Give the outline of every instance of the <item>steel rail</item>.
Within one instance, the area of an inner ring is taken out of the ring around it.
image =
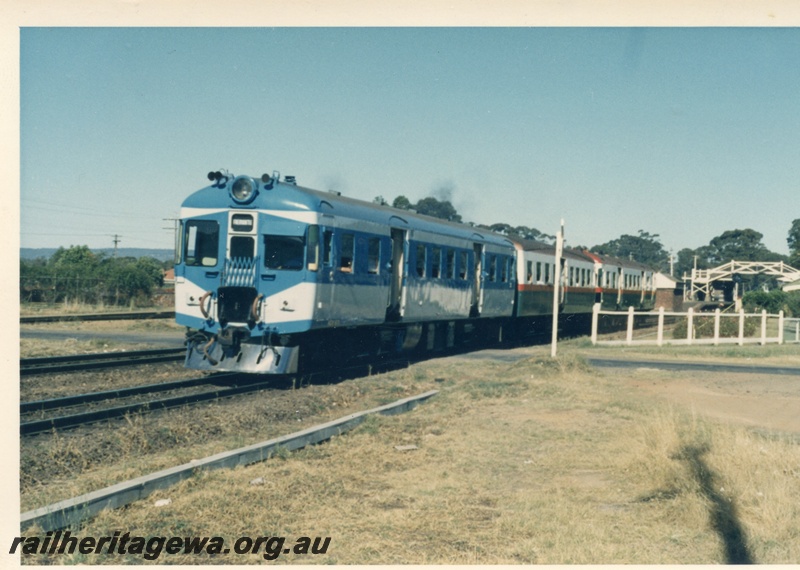
[[[134,396],[168,391],[192,387],[205,384],[211,384],[225,378],[240,374],[232,372],[162,383],[153,384],[103,391],[87,393],[43,400],[20,402],[20,414],[26,414],[38,411],[42,411],[76,406],[94,402],[116,399],[121,399]]]
[[[165,489],[202,471],[243,466],[266,460],[275,454],[278,449],[297,450],[309,445],[318,444],[356,428],[369,416],[378,414],[391,416],[409,411],[437,394],[436,390],[406,398],[375,408],[347,415],[341,418],[307,428],[297,432],[220,453],[181,465],[170,467],[76,497],[64,500],[22,513],[19,527],[24,531],[35,525],[43,532],[50,532],[70,526],[79,526],[81,522],[106,509],[119,508],[146,497],[157,490]]]
[[[174,361],[178,361],[184,358],[185,348],[178,348],[156,349],[137,351],[106,353],[95,353],[91,354],[20,359],[20,375],[24,376],[60,372],[69,372],[118,367]]]
[[[135,320],[150,319],[175,318],[175,310],[171,311],[157,311],[135,312],[113,313],[80,314],[72,315],[25,316],[20,316],[20,324],[44,323],[70,321],[94,321],[117,320]]]
[[[30,435],[44,432],[58,428],[71,428],[98,422],[109,419],[113,419],[136,413],[151,411],[155,409],[167,409],[205,401],[214,400],[264,389],[268,385],[269,381],[240,386],[159,400],[121,406],[77,414],[21,423],[20,428],[20,435]]]

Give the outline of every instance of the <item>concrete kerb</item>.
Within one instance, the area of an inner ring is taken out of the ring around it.
[[[230,451],[224,452],[117,484],[86,494],[22,513],[20,526],[22,531],[36,524],[46,532],[60,529],[77,524],[105,509],[118,508],[146,497],[154,491],[166,488],[192,476],[196,471],[236,467],[266,460],[279,448],[293,450],[324,441],[355,428],[369,416],[374,414],[393,415],[405,412],[437,394],[437,389],[382,406],[353,414],[290,434]]]

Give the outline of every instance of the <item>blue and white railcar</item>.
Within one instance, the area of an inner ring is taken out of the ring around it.
[[[430,348],[441,343],[437,336],[454,335],[457,321],[479,321],[512,317],[515,289],[514,244],[501,236],[392,208],[297,186],[292,178],[264,175],[260,180],[218,172],[208,174],[212,184],[188,197],[182,205],[179,259],[176,268],[176,321],[190,329],[186,364],[189,368],[269,373],[296,373],[302,359],[323,355],[333,362],[342,362],[354,354],[413,349],[424,335]]]

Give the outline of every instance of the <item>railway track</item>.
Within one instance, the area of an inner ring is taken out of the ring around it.
[[[377,373],[407,366],[410,362],[403,360],[372,364],[361,364],[332,371],[310,371],[303,375],[271,375],[267,376],[236,373],[220,373],[191,379],[62,397],[53,399],[24,402],[20,404],[20,415],[29,417],[21,419],[20,434],[24,436],[37,434],[57,429],[68,429],[131,415],[213,401],[266,389],[287,389],[315,378],[315,382],[334,381]],[[203,391],[95,409],[94,405],[101,402],[113,402],[144,395],[187,390],[206,384],[219,384],[228,385]],[[54,410],[66,410],[83,407],[81,411],[30,420],[30,416]]]
[[[79,314],[69,315],[25,316],[20,316],[20,324],[45,323],[72,321],[93,321],[126,320],[161,319],[174,319],[175,315],[175,310],[169,311],[140,311],[134,312]]]
[[[236,373],[228,373],[163,383],[62,397],[53,399],[24,402],[20,404],[20,416],[28,416],[47,411],[92,406],[100,402],[112,402],[132,398],[143,395],[181,391],[209,384],[230,384],[224,387],[216,387],[209,390],[108,407],[84,409],[75,413],[53,416],[42,419],[23,419],[20,425],[20,435],[31,435],[57,429],[72,428],[128,415],[178,407],[206,401],[216,400],[263,389],[269,385],[274,383],[273,379],[262,380]]]
[[[61,356],[20,359],[20,375],[24,376],[65,372],[78,372],[82,371],[157,363],[182,361],[185,357],[185,348],[155,349],[125,352],[105,353],[97,353],[81,355]]]
[[[405,358],[401,360],[355,364],[345,368],[309,371],[301,375],[271,375],[267,377],[249,374],[223,373],[191,379],[76,395],[44,400],[24,402],[20,404],[20,415],[29,417],[20,423],[20,435],[31,435],[58,429],[67,429],[154,410],[162,410],[216,400],[269,388],[278,389],[308,382],[313,378],[318,382],[339,378],[358,377],[405,366],[419,359]],[[21,375],[85,370],[159,362],[178,361],[184,358],[185,348],[176,348],[120,353],[26,359],[21,360]],[[205,391],[166,397],[96,409],[98,403],[119,401],[130,398],[192,389],[202,385],[221,383],[229,385]],[[436,355],[427,354],[421,359],[473,352],[477,347],[460,347],[438,351]],[[68,410],[82,408],[77,412],[43,418],[29,419],[32,416],[55,410]],[[520,345],[539,344],[543,338],[526,338]]]

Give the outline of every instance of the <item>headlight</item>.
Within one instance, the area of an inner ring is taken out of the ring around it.
[[[230,194],[234,200],[240,203],[246,203],[252,201],[256,195],[257,187],[256,183],[252,178],[245,176],[240,176],[235,179],[231,187]]]

